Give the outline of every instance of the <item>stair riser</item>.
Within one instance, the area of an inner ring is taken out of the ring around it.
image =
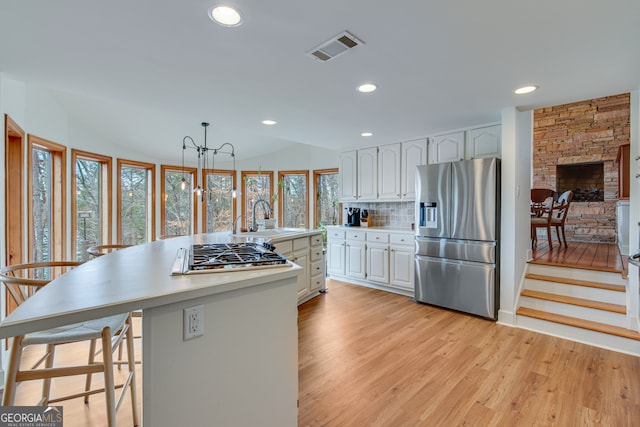
[[[533,290],[561,295],[574,297],[622,305],[626,305],[626,293],[602,289],[562,283],[544,281],[532,279],[525,279],[525,284],[524,289]]]
[[[623,327],[628,327],[627,315],[616,313],[595,309],[562,303],[523,296],[520,296],[520,306],[563,315]]]
[[[527,269],[527,273],[545,275],[564,278],[583,280],[614,284],[626,286],[628,282],[622,278],[621,274],[573,268],[569,268],[534,264],[528,264]]]
[[[517,326],[524,329],[527,329],[541,333],[575,341],[615,351],[626,353],[636,356],[640,356],[640,341],[633,340],[580,328],[534,318],[518,315],[517,318]]]

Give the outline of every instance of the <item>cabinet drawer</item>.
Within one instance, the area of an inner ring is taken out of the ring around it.
[[[319,247],[312,247],[310,251],[310,257],[311,261],[323,260],[323,249],[320,245]]]
[[[388,233],[380,232],[367,232],[366,234],[366,238],[367,242],[388,243],[389,241],[389,235]]]
[[[306,237],[303,238],[293,239],[293,251],[296,251],[306,249],[309,247],[309,239]]]
[[[315,246],[322,246],[323,242],[323,239],[322,234],[316,234],[311,236],[310,237],[310,244],[312,247]]]
[[[327,233],[328,239],[344,239],[345,237],[345,231],[343,230],[328,230],[328,235]]]
[[[287,240],[285,241],[278,242],[273,246],[275,246],[275,250],[277,253],[286,254],[290,254],[293,250],[292,240]]]
[[[323,289],[325,286],[325,279],[324,275],[319,275],[311,278],[310,283],[310,289],[312,292]]]
[[[310,273],[311,276],[322,275],[324,274],[324,262],[325,261],[321,260],[320,261],[316,261],[311,264],[311,268]]]
[[[363,241],[365,240],[365,233],[364,231],[356,230],[349,230],[347,231],[346,232],[346,239],[350,240]]]
[[[390,242],[391,244],[402,245],[414,245],[415,240],[413,235],[403,234],[391,234],[390,237]]]

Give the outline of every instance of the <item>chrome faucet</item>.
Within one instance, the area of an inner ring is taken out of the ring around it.
[[[255,232],[259,229],[258,228],[256,220],[255,211],[256,205],[260,204],[261,203],[266,204],[267,208],[267,212],[266,213],[270,215],[272,211],[272,209],[269,203],[269,202],[264,199],[259,199],[253,204],[252,209],[252,224],[250,230],[250,231]]]
[[[233,221],[232,226],[232,234],[237,234],[237,222],[242,216],[242,214],[239,214],[236,219]]]

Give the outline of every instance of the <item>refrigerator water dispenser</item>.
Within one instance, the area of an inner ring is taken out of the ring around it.
[[[437,203],[433,202],[420,202],[420,219],[419,226],[425,228],[437,228]]]

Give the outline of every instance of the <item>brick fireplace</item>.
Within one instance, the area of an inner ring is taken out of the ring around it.
[[[629,93],[611,96],[534,110],[534,119],[532,159],[533,173],[533,187],[551,187],[561,192],[567,189],[580,191],[571,206],[565,227],[567,239],[575,241],[616,242],[616,203],[618,199],[618,164],[616,160],[621,143],[628,143],[630,136],[630,98]]]

